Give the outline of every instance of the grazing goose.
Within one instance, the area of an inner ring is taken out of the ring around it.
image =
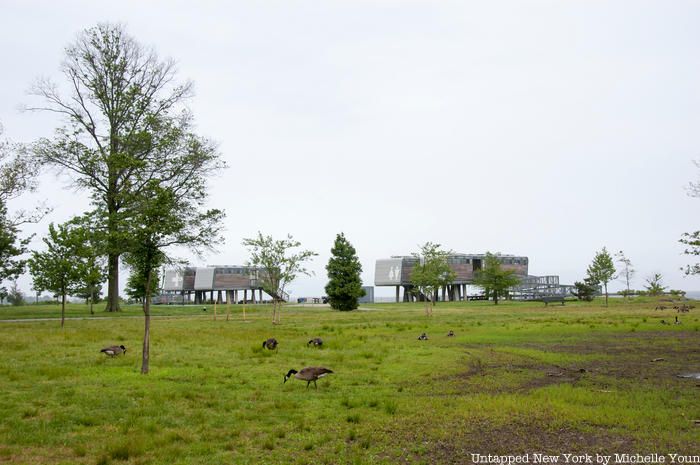
[[[278,341],[274,338],[269,338],[262,343],[262,347],[270,350],[274,350],[276,349],[278,345]]]
[[[284,384],[293,374],[296,379],[307,381],[307,389],[310,383],[314,382],[315,389],[316,387],[317,389],[316,380],[327,375],[327,374],[334,373],[333,371],[324,367],[306,367],[298,372],[294,369],[290,369],[284,377]]]
[[[316,347],[320,347],[323,345],[323,341],[322,339],[317,337],[318,338],[314,338],[308,341],[307,346],[308,346],[312,344]]]
[[[421,334],[418,338],[418,340],[428,340],[428,337],[426,333],[425,332]]]
[[[678,318],[676,315],[674,324],[676,325],[680,325],[681,324],[681,320],[680,322]]]
[[[453,337],[455,335],[453,330],[450,330],[447,335],[447,337]]]
[[[123,344],[118,346],[114,345],[115,346],[110,346],[102,349],[100,352],[105,354],[111,357],[113,357],[120,354],[125,354],[126,350],[126,348]]]

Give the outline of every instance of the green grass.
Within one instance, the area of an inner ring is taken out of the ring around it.
[[[697,313],[681,314],[682,326],[663,326],[659,319],[673,320],[673,311],[655,312],[653,299],[625,302],[614,299],[608,309],[599,304],[567,303],[566,307],[510,302],[494,305],[482,302],[440,303],[431,319],[424,317],[421,304],[375,304],[355,312],[335,312],[325,308],[285,307],[281,326],[271,326],[266,306],[248,306],[248,322],[243,322],[240,306],[233,306],[230,322],[225,320],[225,306],[219,308],[219,319],[197,307],[155,306],[151,345],[151,374],[139,374],[143,323],[139,307],[127,307],[114,318],[100,311],[92,318],[83,305],[70,305],[69,314],[88,318],[68,321],[62,331],[57,321],[0,322],[0,462],[50,464],[373,463],[467,463],[469,453],[576,451],[699,453],[700,429],[691,422],[700,418],[697,381],[675,378],[680,371],[700,371],[700,321]],[[336,371],[318,382],[317,391],[296,380],[281,383],[288,369],[320,364]],[[0,307],[0,319],[56,317],[60,311],[54,306]],[[128,354],[110,359],[99,353],[100,347],[124,343]],[[281,343],[277,351],[262,350],[262,341],[274,335]],[[306,342],[317,335],[324,339],[323,349],[307,347]],[[420,332],[428,332],[429,341],[417,341]],[[450,328],[457,336],[445,337]]]

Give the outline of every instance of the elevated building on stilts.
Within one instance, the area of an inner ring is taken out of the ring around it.
[[[166,270],[162,285],[163,293],[156,298],[156,303],[193,303],[198,304],[211,303],[224,304],[249,303],[256,304],[264,301],[263,287],[260,278],[261,270],[255,267],[245,266],[214,265],[205,267],[189,267],[178,269]]]
[[[572,286],[560,285],[558,276],[532,276],[528,274],[529,258],[524,256],[493,254],[499,261],[503,269],[509,269],[514,271],[521,281],[519,285],[511,289],[511,297],[518,299],[539,299],[550,296],[566,296]],[[466,254],[456,253],[448,256],[447,260],[455,276],[453,281],[445,286],[432,297],[433,300],[452,301],[480,299],[485,297],[480,289],[472,289],[474,277],[482,268],[486,258],[486,254]],[[395,302],[420,300],[426,296],[419,296],[414,293],[411,278],[412,272],[419,260],[416,256],[394,256],[390,258],[377,260],[375,267],[375,286],[395,287]]]

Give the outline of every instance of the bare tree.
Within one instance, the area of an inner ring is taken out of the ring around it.
[[[621,269],[619,271],[618,278],[622,280],[626,286],[625,298],[628,298],[630,294],[630,282],[636,271],[633,267],[631,260],[625,256],[621,249],[619,252],[615,254],[616,261],[621,265]]]
[[[54,112],[64,117],[65,126],[57,129],[54,139],[41,139],[34,148],[39,160],[71,174],[76,187],[89,191],[94,205],[105,212],[104,224],[108,274],[107,311],[118,311],[119,256],[125,251],[130,233],[129,229],[134,212],[130,207],[131,200],[147,191],[150,180],[162,178],[161,173],[206,177],[207,173],[225,166],[218,158],[215,147],[208,141],[192,134],[193,118],[183,103],[192,95],[192,82],[175,83],[176,68],[172,60],[161,61],[153,50],[143,47],[119,25],[101,24],[81,33],[67,49],[61,69],[69,89],[63,94],[53,82],[40,79],[33,88],[33,94],[41,98],[45,103],[28,109]]]

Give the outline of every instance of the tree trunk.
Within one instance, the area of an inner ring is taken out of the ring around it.
[[[119,304],[119,296],[118,292],[119,288],[119,254],[113,254],[111,252],[108,256],[108,288],[107,303],[105,311],[112,312],[120,311]]]
[[[94,295],[94,290],[91,285],[89,291],[90,293],[88,298],[89,304],[89,308],[91,316],[92,315],[94,315],[94,311],[93,307],[94,301],[93,297]]]
[[[607,308],[608,304],[608,294],[607,287],[607,283],[608,282],[604,283],[605,293],[605,305]]]
[[[152,273],[150,269],[147,275],[146,286],[146,290],[143,308],[145,318],[144,335],[142,357],[142,363],[141,374],[148,374],[149,370],[150,342],[150,317],[151,285]]]
[[[64,328],[65,312],[66,295],[64,292],[62,295],[62,301],[61,306],[62,304],[61,315],[61,328]]]

